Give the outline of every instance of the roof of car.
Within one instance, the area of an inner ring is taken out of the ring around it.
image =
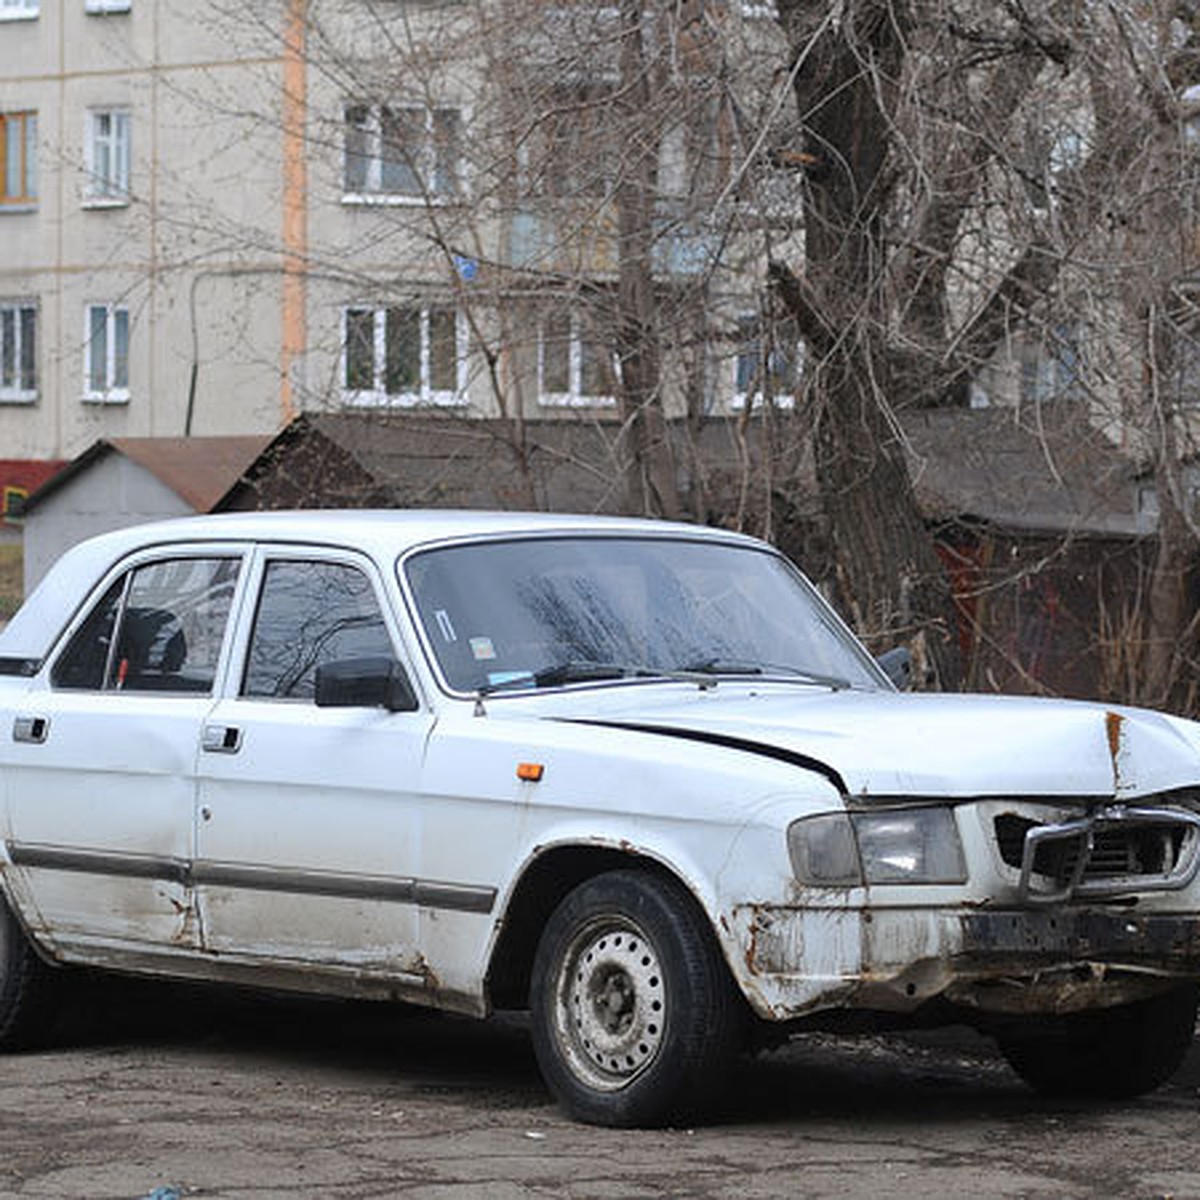
[[[0,636],[0,659],[41,660],[88,591],[115,562],[136,551],[183,542],[291,542],[353,548],[383,561],[417,547],[470,537],[495,537],[564,533],[596,533],[702,537],[753,544],[752,538],[708,527],[648,519],[562,514],[435,510],[292,510],[232,513],[189,517],[141,524],[94,537],[73,547],[57,561]]]

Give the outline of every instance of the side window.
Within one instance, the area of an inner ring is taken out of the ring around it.
[[[393,657],[394,653],[370,580],[360,569],[341,563],[287,560],[267,563],[250,645],[241,695],[255,697],[313,699],[317,666],[339,660],[371,656]]]
[[[65,651],[54,664],[51,675],[52,685],[59,688],[96,690],[102,687],[108,662],[115,620],[128,576],[114,583],[75,632]]]
[[[241,560],[234,558],[209,559],[189,558],[162,561],[134,569],[111,586],[82,624],[52,670],[52,683],[63,688],[204,693],[212,690]]]

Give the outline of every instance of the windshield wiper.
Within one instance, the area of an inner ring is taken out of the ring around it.
[[[715,686],[715,676],[757,676],[779,674],[795,678],[800,681],[839,690],[850,688],[849,680],[806,671],[786,665],[728,659],[712,656],[675,669],[580,660],[568,660],[533,671],[518,672],[481,685],[477,690],[480,696],[507,690],[558,687],[566,684],[623,679],[660,679],[681,682],[699,683],[706,688]]]
[[[685,664],[680,670],[690,674],[762,675],[764,670],[762,665],[740,660],[724,659],[716,656]]]
[[[533,687],[538,688],[559,686],[568,683],[620,679],[640,672],[641,668],[578,660],[569,660],[542,668],[536,671],[523,672],[479,686],[478,693],[484,696],[502,690]]]
[[[746,675],[759,676],[769,674],[779,674],[795,678],[799,681],[830,687],[836,691],[851,688],[850,681],[840,677],[809,671],[788,665],[773,663],[758,663],[713,657],[688,664],[681,670],[694,674],[731,675]]]

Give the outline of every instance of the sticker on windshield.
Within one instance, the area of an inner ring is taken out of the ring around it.
[[[496,658],[496,653],[492,640],[487,637],[474,637],[469,639],[469,643],[473,657],[476,661],[491,660]]]
[[[434,612],[435,619],[444,640],[448,643],[454,643],[457,639],[456,634],[448,613],[443,609],[439,609]]]
[[[513,670],[509,671],[499,671],[489,672],[487,676],[487,684],[492,687],[517,682],[527,682],[532,685],[534,681],[532,672],[521,670]]]

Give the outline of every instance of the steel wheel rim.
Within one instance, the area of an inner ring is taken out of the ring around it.
[[[590,1086],[607,1092],[623,1089],[650,1068],[661,1050],[667,1014],[664,978],[657,949],[637,924],[625,918],[608,917],[588,923],[576,931],[560,960],[555,1009],[555,1036],[574,1074]]]

